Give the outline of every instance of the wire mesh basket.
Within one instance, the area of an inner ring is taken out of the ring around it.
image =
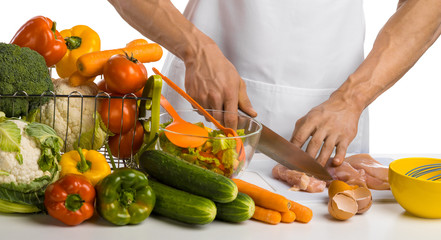
[[[62,149],[62,153],[76,148],[69,145],[76,142],[76,147],[81,146],[82,142],[81,138],[90,138],[90,147],[100,152],[104,155],[110,165],[117,168],[126,167],[137,167],[137,163],[134,160],[135,152],[133,148],[134,139],[136,132],[136,128],[133,129],[130,157],[120,157],[119,152],[112,157],[106,144],[96,144],[97,132],[96,123],[104,124],[109,127],[110,115],[110,102],[115,99],[121,100],[121,111],[124,111],[124,101],[136,101],[136,110],[133,117],[134,121],[141,121],[143,124],[144,134],[152,134],[152,129],[151,122],[152,112],[159,112],[159,105],[152,104],[152,94],[144,93],[141,98],[132,93],[121,96],[115,96],[108,93],[100,91],[95,95],[84,95],[78,91],[74,91],[69,94],[58,94],[52,91],[45,92],[40,95],[29,95],[23,91],[19,91],[12,94],[5,94],[0,96],[0,111],[2,111],[1,106],[8,102],[12,107],[12,115],[5,117],[17,117],[29,121],[34,121],[44,123],[53,128],[64,141],[64,146]],[[98,112],[99,107],[103,100],[107,100],[108,110],[107,122],[102,121]],[[106,129],[103,143],[107,143],[110,137],[114,136],[119,136],[118,143],[118,149],[121,149],[121,134],[115,134]],[[14,116],[18,104],[22,104],[23,100],[28,105],[24,107],[27,110],[20,116]],[[90,125],[90,122],[94,123],[92,129],[85,128],[85,125]],[[31,99],[39,101],[38,107],[35,107],[35,101],[31,104]],[[60,111],[65,111],[65,117],[60,118]],[[79,131],[77,136],[71,133],[76,129]],[[121,115],[121,126],[124,122],[123,113]],[[64,131],[60,131],[60,126],[65,127]],[[152,89],[151,87],[147,88],[147,83],[145,89]],[[59,121],[65,121],[60,125]],[[113,160],[115,165],[111,163]]]

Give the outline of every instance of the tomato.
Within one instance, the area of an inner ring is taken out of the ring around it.
[[[144,65],[140,62],[134,58],[127,55],[119,54],[113,56],[108,60],[104,66],[103,73],[108,89],[112,92],[123,94],[134,93],[141,89],[145,84],[147,80],[147,71]]]
[[[123,104],[123,99],[115,98],[104,98],[100,101],[100,105],[98,110],[101,116],[103,122],[109,129],[113,133],[118,134],[122,134],[126,133],[135,126],[135,119],[137,119],[137,108],[135,99],[125,99]],[[110,112],[109,109],[109,101],[110,103]]]
[[[107,87],[107,85],[104,79],[99,80],[97,83],[96,83],[98,87],[99,90],[104,92],[111,93],[112,93]],[[135,95],[136,96],[140,98],[141,96],[142,98],[142,95],[144,87],[141,88],[141,89],[134,93]],[[132,96],[128,95],[131,97],[134,97]]]
[[[120,134],[110,137],[108,143],[113,156],[118,157],[121,159],[128,158],[133,154],[133,155],[137,153],[141,146],[143,142],[144,134],[144,130],[142,125],[140,121],[137,121],[136,126],[136,130],[134,131],[135,127],[125,134],[119,135]],[[120,137],[121,136],[121,142],[119,145]],[[132,143],[133,140],[133,145]]]

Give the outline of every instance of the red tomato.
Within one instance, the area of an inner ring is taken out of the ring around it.
[[[135,127],[125,134],[119,135],[120,134],[110,137],[108,143],[113,156],[118,157],[121,159],[130,158],[131,154],[135,155],[140,148],[143,142],[144,134],[144,130],[142,125],[140,121],[137,121],[136,126],[136,131],[134,131]],[[121,136],[121,142],[119,145],[120,137]]]
[[[120,54],[118,54],[113,56],[108,60],[104,66],[103,73],[108,89],[112,92],[123,94],[134,93],[141,89],[145,84],[147,80],[147,72],[144,65],[136,59]]]
[[[97,83],[96,83],[98,87],[99,90],[104,92],[111,93],[112,93],[107,87],[107,85],[104,79],[99,80]],[[143,86],[142,88],[133,94],[138,97],[142,97],[142,95],[144,87]],[[134,96],[129,96],[132,97]]]
[[[104,98],[101,102],[98,110],[101,116],[103,122],[109,129],[113,133],[118,134],[122,134],[126,133],[135,126],[135,119],[137,119],[136,103],[136,99],[125,99],[123,104],[123,99],[113,98]],[[110,112],[109,109],[109,101],[110,103]]]

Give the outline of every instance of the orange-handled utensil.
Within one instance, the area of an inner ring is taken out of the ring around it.
[[[210,114],[183,90],[172,81],[161,73],[155,68],[154,67],[152,68],[154,73],[160,75],[167,84],[179,94],[192,104],[195,107],[206,117],[218,128],[224,132],[227,137],[238,137],[236,131],[231,128],[227,128],[222,125]],[[241,161],[245,159],[245,153],[243,143],[241,139],[240,138],[236,138],[236,150],[239,155],[238,160]]]
[[[202,145],[206,142],[208,135],[208,131],[204,128],[188,122],[181,118],[179,115],[165,97],[161,95],[160,103],[163,108],[168,112],[173,119],[173,122],[164,129],[169,130],[164,132],[168,139],[175,145],[185,148],[194,148],[198,147]]]

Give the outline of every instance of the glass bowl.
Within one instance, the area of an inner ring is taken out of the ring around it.
[[[238,177],[248,166],[253,156],[260,137],[262,126],[258,121],[246,115],[239,113],[235,113],[218,110],[212,110],[208,109],[207,112],[214,116],[224,126],[223,116],[229,116],[233,115],[237,120],[237,127],[238,137],[225,136],[222,131],[216,128],[214,124],[207,119],[196,110],[176,110],[181,118],[188,122],[205,127],[209,133],[209,137],[203,137],[173,132],[165,129],[168,124],[172,122],[172,117],[167,113],[161,113],[160,118],[159,141],[157,141],[157,148],[164,151],[180,157],[184,160],[223,175],[230,178]],[[195,148],[182,148],[177,146],[170,142],[165,133],[165,132],[192,137],[202,138],[206,140],[203,145]],[[243,144],[244,157],[241,158],[236,150],[237,139],[241,140]]]

